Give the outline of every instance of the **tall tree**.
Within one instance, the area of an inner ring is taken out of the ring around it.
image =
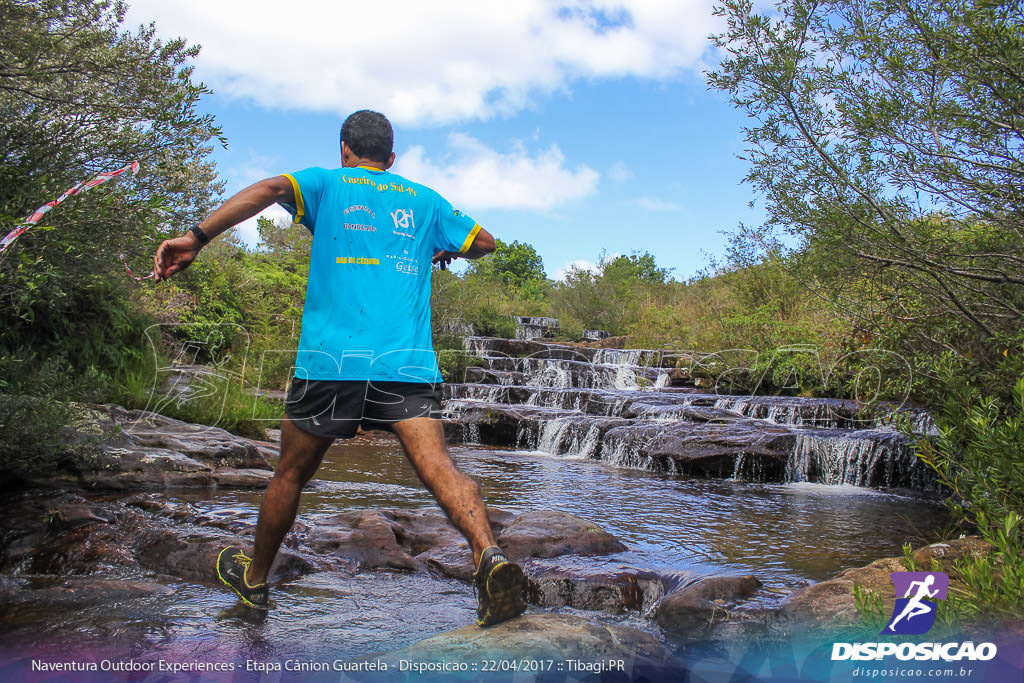
[[[532,245],[515,241],[509,244],[497,239],[495,250],[488,258],[472,261],[469,266],[467,273],[486,277],[495,277],[515,287],[522,287],[530,283],[543,282],[546,278],[541,257]]]
[[[754,121],[746,130],[751,169],[746,179],[765,195],[770,224],[801,237],[815,285],[863,327],[879,331],[896,320],[918,344],[964,352],[973,340],[1018,331],[1024,307],[1024,100],[1024,8],[1015,0],[783,0],[774,14],[755,12],[751,0],[727,0],[718,8],[729,28],[715,40],[729,55],[710,76],[711,85],[726,92]]]
[[[101,0],[5,0],[0,3],[0,223],[6,233],[33,210],[83,179],[137,159],[143,167],[136,179],[115,181],[73,198],[50,213],[39,228],[28,231],[0,260],[0,346],[7,351],[20,348],[39,350],[60,337],[83,333],[79,326],[118,328],[116,321],[104,320],[99,312],[124,299],[128,281],[117,259],[118,250],[127,252],[134,267],[146,273],[158,238],[170,232],[179,232],[206,214],[220,190],[212,163],[207,160],[210,142],[221,134],[210,115],[200,114],[196,106],[207,88],[192,81],[190,62],[199,50],[182,39],[164,42],[156,38],[154,25],[129,31],[120,28],[125,12],[124,3]]]

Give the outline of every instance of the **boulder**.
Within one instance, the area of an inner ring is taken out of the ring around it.
[[[680,680],[685,669],[656,638],[642,631],[628,627],[607,625],[572,615],[549,614],[529,614],[486,628],[467,626],[420,641],[406,648],[361,658],[355,661],[384,662],[397,671],[401,660],[423,663],[463,663],[468,667],[478,667],[472,679],[519,680],[644,680]],[[459,680],[458,674],[443,672],[434,676],[424,677],[414,673],[414,680]],[[500,667],[484,671],[487,666]]]
[[[84,503],[68,503],[54,506],[46,515],[52,530],[67,531],[91,524],[114,524],[117,520],[117,516],[112,512],[99,506],[91,505]]]
[[[28,492],[5,501],[2,513],[4,523],[0,529],[0,565],[5,569],[17,568],[19,572],[48,575],[84,574],[92,572],[98,563],[116,563],[129,555],[124,549],[125,527],[131,527],[133,514],[114,503],[90,502],[73,493],[43,495],[37,491]]]
[[[64,472],[81,485],[96,488],[122,489],[188,486],[227,486],[266,487],[270,476],[258,473],[270,470],[268,456],[277,454],[269,444],[237,437],[222,429],[184,422],[153,413],[127,409],[114,405],[76,405],[76,417],[68,431],[68,451],[73,455]]]
[[[57,606],[65,606],[72,609],[77,609],[94,605],[108,605],[124,601],[152,596],[173,594],[173,589],[160,583],[76,577],[72,577],[55,583],[39,586],[28,587],[22,586],[16,588],[11,585],[0,587],[0,604],[7,605],[29,603]]]
[[[758,481],[783,481],[787,462],[792,454],[796,438],[793,432],[784,427],[767,425],[756,420],[737,419],[721,423],[678,423],[638,425],[613,428],[604,437],[602,457],[608,459],[604,453],[626,453],[614,463],[644,469],[706,477],[727,478],[737,475],[743,478]]]
[[[358,510],[343,513],[318,521],[309,533],[308,541],[314,550],[323,553],[329,553],[365,569],[386,568],[425,571],[427,567],[408,552],[412,548],[403,548],[400,544],[387,511],[371,510]]]
[[[213,583],[219,582],[216,570],[216,562],[219,554],[227,545],[237,545],[249,553],[252,547],[241,539],[226,537],[201,537],[183,538],[174,531],[152,532],[141,540],[135,549],[135,555],[140,565],[159,574],[166,574],[189,580]],[[273,583],[293,580],[315,569],[311,562],[293,551],[283,547],[278,553],[271,567],[268,580]]]
[[[217,528],[228,532],[232,535],[252,535],[257,518],[254,510],[240,515],[238,510],[222,509],[215,512],[201,512],[188,503],[170,504],[149,493],[137,493],[124,500],[124,505],[129,508],[137,508],[157,517],[163,518],[177,523]],[[296,521],[292,531],[306,527],[301,522]],[[286,541],[292,540],[292,536],[287,536]]]
[[[854,585],[874,593],[882,599],[883,611],[890,613],[895,603],[895,593],[890,574],[896,572],[908,571],[902,557],[892,557],[877,560],[866,566],[844,570],[831,579],[799,589],[788,596],[779,610],[779,617],[803,627],[820,625],[843,626],[857,624],[859,619],[853,592]],[[985,554],[991,549],[991,545],[978,537],[966,537],[937,543],[914,550],[913,557],[920,571],[932,570],[933,560],[938,571],[949,572],[955,561],[966,556]],[[955,588],[957,582],[951,581],[951,589]]]
[[[364,569],[386,568],[433,572],[462,580],[469,580],[474,572],[470,549],[465,540],[438,508],[426,508],[417,510],[393,509],[354,510],[318,520],[308,533],[307,542],[316,551],[330,554]],[[497,542],[513,560],[564,555],[595,555],[615,553],[626,549],[624,545],[592,523],[568,513],[545,511],[526,512],[518,516],[497,508],[488,508],[488,518]]]
[[[677,633],[708,629],[716,623],[728,619],[730,609],[755,594],[762,584],[757,578],[751,575],[742,576],[714,576],[704,578],[669,593],[658,605],[654,613],[654,620],[666,631]]]
[[[555,511],[530,511],[517,516],[497,537],[497,542],[506,552],[510,559],[517,561],[529,558],[549,558],[567,554],[582,555],[606,555],[626,551],[627,547],[612,535],[602,529],[592,522],[568,513]]]
[[[531,603],[543,607],[557,607],[568,606],[573,608],[618,613],[633,610],[644,611],[664,595],[666,588],[666,579],[655,572],[612,562],[589,561],[585,562],[570,562],[565,558],[557,560],[526,560],[521,565],[527,577],[526,599]]]

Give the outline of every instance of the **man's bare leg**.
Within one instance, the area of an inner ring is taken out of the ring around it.
[[[472,548],[474,565],[477,569],[473,578],[478,600],[477,621],[478,626],[489,626],[517,616],[523,612],[526,606],[523,597],[525,578],[521,568],[508,560],[496,545],[478,486],[474,480],[458,470],[448,453],[441,420],[426,418],[415,418],[395,423],[392,427],[399,438],[409,460],[423,483],[434,496],[451,521],[468,540]]]
[[[393,424],[392,428],[398,437],[410,462],[422,482],[433,495],[454,525],[468,540],[472,549],[474,566],[479,564],[480,555],[485,548],[496,545],[477,482],[457,469],[447,450],[441,420],[423,417],[406,420]]]
[[[245,577],[251,586],[265,582],[272,562],[285,536],[292,526],[296,517],[301,490],[318,469],[325,453],[333,442],[332,438],[316,436],[300,429],[285,415],[281,427],[281,439],[280,458],[271,482],[267,489],[260,508],[252,560]]]

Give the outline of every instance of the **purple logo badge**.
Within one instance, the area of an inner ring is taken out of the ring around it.
[[[895,588],[896,600],[891,619],[881,634],[893,634],[914,635],[926,633],[934,624],[937,607],[937,601],[946,599],[949,583],[948,576],[942,572],[897,572],[890,575]]]

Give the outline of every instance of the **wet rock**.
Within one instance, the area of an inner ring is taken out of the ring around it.
[[[793,622],[800,626],[830,625],[837,626],[856,624],[859,620],[853,593],[854,584],[874,593],[882,599],[883,610],[887,613],[891,612],[896,598],[890,574],[896,572],[908,571],[902,557],[878,559],[867,566],[844,570],[831,579],[799,589],[788,596],[779,611],[780,618]],[[980,538],[969,537],[932,544],[915,550],[913,556],[921,571],[931,570],[931,563],[933,559],[937,562],[941,571],[949,571],[956,560],[971,555],[980,555],[989,552],[992,546]],[[956,582],[951,580],[951,589],[955,588]]]
[[[924,570],[931,570],[933,563],[937,563],[939,571],[950,572],[956,561],[968,556],[982,556],[990,552],[995,547],[980,537],[965,537],[935,543],[925,546],[914,551],[913,556],[915,563]]]
[[[16,587],[8,585],[0,587],[0,604],[8,605],[26,603],[41,603],[49,605],[66,605],[75,609],[100,604],[110,604],[134,599],[174,593],[172,588],[161,584],[150,582],[74,577],[56,583],[39,586],[21,585]]]
[[[451,443],[476,443],[484,445],[515,447],[524,422],[536,422],[544,412],[535,409],[510,406],[506,407],[483,405],[481,406],[470,406],[456,416],[445,420],[445,436]]]
[[[567,614],[528,614],[488,628],[480,628],[474,625],[461,628],[421,641],[407,648],[362,658],[367,661],[381,660],[397,668],[400,660],[420,662],[457,662],[480,666],[486,660],[512,662],[542,662],[548,659],[564,668],[551,670],[552,680],[571,680],[599,673],[594,667],[599,663],[605,663],[605,672],[598,677],[603,681],[650,680],[682,680],[666,678],[670,673],[680,677],[684,670],[662,643],[652,636],[633,628],[607,625]],[[515,673],[516,681],[521,676],[525,679],[538,675],[539,671]],[[429,680],[452,680],[456,677],[449,673]],[[513,677],[511,672],[498,669],[491,674]],[[415,680],[423,680],[415,674]]]
[[[219,581],[216,571],[216,562],[219,554],[227,545],[238,545],[246,552],[250,552],[251,544],[235,538],[221,537],[182,538],[174,532],[165,531],[150,534],[139,543],[135,551],[139,564],[159,574],[166,574],[189,580],[215,583]],[[309,560],[286,548],[281,548],[271,567],[269,581],[274,583],[293,580],[316,569]]]
[[[0,533],[0,565],[6,570],[27,574],[57,576],[89,574],[96,570],[97,566],[117,564],[126,560],[132,564],[126,542],[135,530],[138,513],[125,509],[117,502],[88,501],[73,493],[54,494],[50,491],[31,491],[7,501],[0,512],[4,520]]]
[[[612,429],[605,436],[600,458],[621,466],[706,477],[727,478],[737,475],[756,481],[784,481],[787,463],[794,447],[796,438],[791,430],[749,420],[737,420],[727,423],[707,423],[703,424],[677,423],[627,426]]]
[[[119,548],[113,533],[101,533],[93,526],[83,526],[55,536],[47,534],[38,537],[36,545],[26,550],[20,561],[22,572],[38,575],[85,575],[94,572],[99,565],[113,563],[124,557],[123,549]]]
[[[53,530],[67,531],[91,524],[111,524],[117,522],[117,516],[112,512],[101,507],[80,503],[55,505],[48,513],[46,518]]]
[[[186,524],[218,528],[235,535],[247,532],[251,535],[256,523],[256,515],[251,511],[240,518],[236,511],[231,509],[222,509],[212,513],[200,512],[188,503],[171,504],[159,499],[152,494],[136,494],[124,500],[125,507],[142,509],[154,516],[169,520],[179,524]],[[302,523],[297,521],[293,530],[297,527],[305,527]],[[290,535],[286,540],[292,539]]]
[[[251,488],[266,488],[273,477],[273,472],[262,469],[244,469],[218,468],[211,473],[213,481],[217,486]]]
[[[669,593],[658,605],[654,613],[654,620],[666,631],[678,633],[708,629],[717,622],[723,621],[729,618],[729,610],[739,603],[755,594],[762,584],[757,578],[751,575],[742,576],[714,576],[705,578]]]
[[[531,388],[522,386],[508,386],[489,383],[474,383],[470,382],[459,384],[446,382],[442,387],[442,398],[446,401],[453,399],[466,399],[484,401],[511,405],[516,404],[525,404],[534,392]]]
[[[318,522],[308,535],[308,543],[318,552],[329,553],[354,563],[362,569],[389,568],[419,571],[426,571],[426,566],[400,545],[388,511],[360,510],[340,514]]]
[[[474,572],[470,549],[464,538],[437,508],[416,510],[391,509],[377,510],[354,510],[318,520],[305,537],[315,551],[330,554],[364,569],[386,568],[433,572],[468,581]],[[610,554],[624,550],[625,546],[591,522],[567,513],[546,511],[528,512],[518,516],[498,508],[488,508],[488,517],[497,541],[511,559],[544,558],[568,554],[585,555]]]
[[[543,352],[549,347],[545,343],[521,339],[508,339],[492,337],[468,337],[466,341],[470,348],[477,353],[485,353],[496,356],[524,357]]]
[[[603,418],[587,417],[558,408],[511,405],[506,406],[493,404],[472,405],[468,403],[460,406],[456,414],[445,419],[445,435],[450,443],[469,443],[513,448],[536,449],[541,446],[541,438],[545,426],[555,420],[577,423],[578,427],[572,433],[587,435],[596,446],[606,432],[614,428],[629,424],[628,420],[621,418]],[[608,404],[602,404],[595,400],[580,407],[608,410]],[[546,447],[558,448],[561,444],[545,444]]]
[[[234,436],[222,429],[184,422],[156,414],[135,410],[130,411],[115,405],[79,405],[77,417],[68,432],[69,452],[74,454],[64,471],[80,484],[92,488],[124,489],[181,486],[265,486],[268,478],[255,472],[270,470],[268,457],[277,451],[269,445]]]
[[[592,522],[568,513],[553,511],[530,511],[518,516],[495,539],[511,559],[516,561],[531,558],[549,558],[567,554],[584,555],[606,555],[624,551],[628,548],[612,535],[602,529]]]
[[[589,342],[584,345],[594,348],[601,348],[626,349],[630,339],[626,336],[610,336],[597,341]]]
[[[529,603],[544,607],[559,607],[566,606],[582,609],[619,613],[630,610],[644,611],[664,595],[666,588],[665,578],[651,571],[614,563],[589,561],[585,563],[573,562],[567,565],[567,559],[557,560],[527,560],[521,563],[527,578],[526,597]]]

